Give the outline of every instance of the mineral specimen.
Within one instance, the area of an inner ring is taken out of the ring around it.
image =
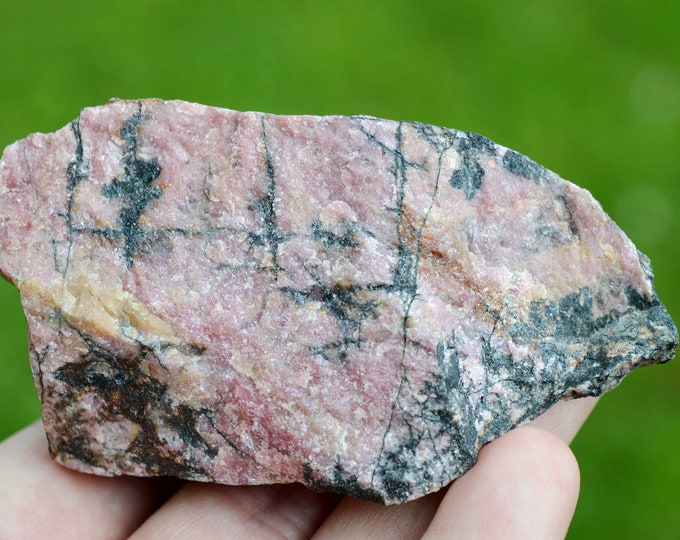
[[[290,117],[236,112],[177,101],[119,101],[83,110],[78,119],[52,135],[35,134],[6,148],[0,166],[0,269],[20,290],[30,333],[30,356],[51,452],[56,460],[72,469],[106,475],[166,475],[231,484],[303,482],[309,486],[391,504],[412,499],[446,485],[474,465],[480,446],[541,413],[561,398],[597,395],[612,388],[635,367],[671,359],[678,342],[677,330],[655,293],[649,264],[588,194],[524,156],[476,134],[422,124],[362,117]]]

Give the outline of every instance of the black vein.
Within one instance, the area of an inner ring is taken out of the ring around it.
[[[73,234],[74,230],[73,223],[73,207],[75,192],[78,185],[88,177],[90,172],[89,167],[84,160],[84,151],[82,137],[80,127],[80,120],[79,118],[70,123],[76,143],[75,159],[68,164],[67,171],[68,178],[67,183],[67,211],[66,215],[68,239],[68,246],[65,266],[62,273],[65,276],[69,268],[73,243]]]
[[[401,146],[401,141],[397,141],[397,145],[394,149],[378,138],[375,134],[368,131],[361,121],[371,120],[375,122],[381,122],[369,117],[355,116],[350,118],[356,127],[367,137],[369,141],[373,143],[380,148],[386,153],[394,158],[395,162],[400,162],[401,166],[408,167],[412,167],[418,169],[423,169],[424,165],[404,159]],[[398,130],[400,133],[404,122],[398,122]]]
[[[371,485],[375,484],[375,475],[379,473],[385,488],[393,493],[394,497],[403,500],[406,495],[404,491],[410,489],[394,475],[395,470],[389,470],[386,464],[391,464],[396,455],[393,451],[386,456],[385,451],[386,438],[391,429],[398,409],[402,409],[400,415],[409,428],[406,412],[401,405],[401,395],[405,385],[410,385],[404,361],[409,340],[408,333],[409,314],[417,295],[417,287],[420,259],[422,251],[422,234],[434,205],[438,193],[444,152],[449,148],[453,141],[449,138],[436,138],[433,133],[423,138],[430,141],[438,153],[437,171],[430,203],[417,229],[405,218],[405,196],[407,181],[406,171],[408,162],[404,159],[402,151],[403,143],[403,123],[399,123],[395,133],[394,172],[397,191],[395,213],[397,217],[396,229],[397,237],[397,262],[393,277],[395,290],[401,294],[404,305],[404,315],[402,321],[402,348],[400,365],[401,375],[384,435],[376,464],[372,474]],[[409,245],[407,238],[415,236],[415,245]],[[404,451],[412,452],[413,448],[404,447]]]
[[[162,190],[159,186],[151,185],[161,173],[161,167],[155,158],[146,159],[138,157],[138,131],[143,121],[141,103],[137,112],[125,122],[120,132],[126,151],[122,157],[124,172],[102,188],[103,195],[110,199],[117,198],[122,199],[122,206],[120,211],[121,235],[124,242],[123,256],[128,268],[132,266],[133,262],[132,258],[142,243],[143,235],[139,226],[139,220],[146,207],[154,200],[160,198]]]
[[[40,388],[40,402],[44,404],[44,395],[45,391],[44,376],[43,365],[46,357],[50,349],[50,345],[46,345],[42,350],[34,352],[36,365],[37,367],[39,384]]]
[[[262,138],[264,150],[266,181],[267,183],[265,196],[257,201],[251,204],[250,208],[258,214],[264,225],[264,234],[251,233],[250,240],[253,245],[263,245],[270,255],[271,259],[271,269],[276,280],[281,269],[278,252],[280,243],[287,238],[286,235],[281,234],[278,227],[277,220],[275,202],[276,204],[276,176],[273,158],[268,146],[265,120],[262,116]]]
[[[314,221],[311,226],[312,232],[312,239],[322,244],[326,248],[336,247],[341,248],[358,248],[359,244],[356,238],[356,231],[365,232],[355,223],[348,224],[340,235],[327,229],[320,221]]]
[[[337,323],[341,336],[341,340],[320,345],[309,346],[309,351],[313,354],[319,355],[329,360],[337,360],[342,362],[346,360],[350,347],[359,347],[362,341],[361,334],[361,326],[363,321],[376,315],[378,304],[369,294],[379,289],[379,285],[364,286],[354,285],[334,284],[328,285],[321,282],[317,277],[312,274],[317,284],[305,290],[296,289],[291,287],[283,287],[279,289],[293,298],[298,304],[303,305],[312,302],[318,302],[333,316]]]

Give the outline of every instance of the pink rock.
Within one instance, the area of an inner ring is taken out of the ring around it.
[[[638,366],[671,359],[678,341],[677,329],[654,293],[650,265],[589,194],[519,154],[478,135],[423,124],[358,117],[289,117],[237,112],[181,102],[148,101],[118,101],[84,110],[75,122],[52,135],[35,134],[6,148],[0,166],[0,271],[19,287],[30,331],[31,362],[53,458],[72,469],[104,475],[166,475],[231,484],[302,482],[312,487],[390,503],[413,499],[447,484],[473,466],[480,446],[541,413],[559,399],[601,394]]]

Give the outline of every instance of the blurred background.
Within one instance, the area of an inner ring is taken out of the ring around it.
[[[0,12],[0,149],[34,131],[53,132],[77,116],[81,107],[104,104],[110,98],[176,98],[235,109],[288,114],[365,114],[393,119],[415,120],[477,132],[523,153],[590,191],[654,264],[658,292],[676,320],[680,322],[680,286],[676,283],[680,261],[680,181],[680,3],[676,0],[624,0],[406,1],[249,1],[187,0],[43,1],[3,0]],[[582,467],[582,493],[569,536],[575,539],[680,539],[680,391],[680,360],[667,365],[639,370],[603,399],[572,446]],[[3,281],[0,285],[0,440],[40,416],[27,358],[25,326],[17,292]]]

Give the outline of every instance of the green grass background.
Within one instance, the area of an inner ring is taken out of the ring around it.
[[[216,1],[42,1],[3,0],[0,6],[0,148],[32,132],[57,130],[78,115],[79,108],[105,103],[110,97],[131,98],[152,97],[177,98],[241,110],[258,110],[286,114],[367,114],[394,119],[416,120],[478,132],[531,157],[592,192],[654,264],[658,291],[676,320],[680,320],[680,288],[678,283],[680,220],[676,209],[680,194],[680,7],[678,0],[625,0],[405,1]],[[569,538],[680,539],[680,417],[680,362],[638,371],[602,401],[572,446],[582,466],[582,493]],[[39,409],[28,366],[24,323],[17,293],[4,281],[0,286],[0,439],[38,417]]]

